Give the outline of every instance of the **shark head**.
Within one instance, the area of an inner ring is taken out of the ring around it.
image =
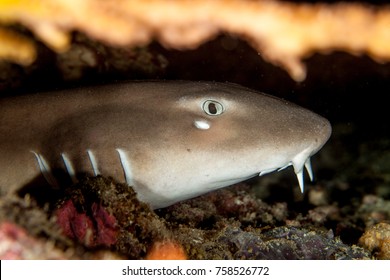
[[[254,177],[292,166],[297,177],[302,193],[304,189],[304,168],[313,179],[310,159],[327,141],[331,133],[331,127],[328,121],[315,113],[286,101],[236,85],[213,83],[191,83],[189,84],[178,84],[167,90],[173,93],[159,103],[159,108],[154,111],[155,118],[147,122],[154,127],[153,122],[160,121],[151,137],[160,140],[154,143],[149,143],[149,151],[144,152],[150,160],[147,169],[155,171],[151,174],[133,182],[139,183],[138,192],[141,199],[150,202],[154,208],[164,207],[181,200],[189,198]],[[146,174],[148,170],[138,172]],[[134,170],[135,178],[138,171]]]

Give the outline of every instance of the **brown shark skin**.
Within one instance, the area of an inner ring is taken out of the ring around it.
[[[263,170],[280,168],[289,163],[302,152],[302,157],[308,158],[319,150],[330,137],[331,127],[328,121],[319,115],[283,100],[236,85],[226,83],[177,81],[173,82],[132,82],[36,94],[0,99],[0,188],[3,193],[14,192],[25,186],[42,174],[36,155],[41,155],[52,170],[63,170],[64,174],[68,174],[62,154],[69,160],[76,174],[96,175],[87,150],[93,153],[99,173],[121,182],[126,180],[123,162],[119,156],[121,150],[126,156],[132,171],[127,182],[133,185],[140,199],[151,204],[155,208],[160,208],[257,175]],[[214,100],[222,103],[224,111],[219,115],[207,115],[201,106],[207,100]],[[196,121],[209,124],[210,129],[200,129],[195,126]],[[303,167],[303,161],[292,166],[297,174]],[[61,180],[55,179],[55,183],[61,185]]]

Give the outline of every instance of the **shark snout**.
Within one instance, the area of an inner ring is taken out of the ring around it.
[[[311,157],[319,151],[329,139],[332,131],[331,125],[328,120],[306,109],[300,109],[297,111],[291,111],[288,113],[294,113],[294,118],[290,116],[285,117],[284,120],[290,120],[290,122],[285,122],[278,127],[284,127],[279,133],[279,137],[277,141],[270,141],[269,145],[274,152],[274,155],[269,157],[268,166],[263,166],[259,173],[259,177],[274,171],[280,171],[290,166],[292,166],[297,178],[301,192],[304,193],[304,177],[305,169],[311,181],[313,181],[314,177],[311,164]]]

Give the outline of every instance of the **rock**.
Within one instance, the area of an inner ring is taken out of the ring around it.
[[[373,253],[376,258],[381,259],[390,260],[390,224],[386,223],[380,223],[375,225],[368,228],[360,239],[359,244]]]

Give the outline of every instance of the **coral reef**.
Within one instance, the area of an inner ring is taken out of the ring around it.
[[[366,230],[366,231],[360,239],[359,242],[362,246],[366,248],[372,252],[374,252],[378,259],[385,259],[390,260],[390,223],[380,223],[375,225],[374,225]]]
[[[34,61],[36,57],[36,51],[35,46],[32,40],[18,33],[8,29],[4,28],[0,28],[0,58],[11,61],[21,64],[28,65]]]
[[[0,196],[0,259],[108,259],[120,259],[121,257],[116,253],[111,252],[107,250],[101,250],[89,251],[71,240],[64,235],[56,222],[54,217],[49,217],[52,211],[47,203],[40,205],[27,194],[23,199],[16,196]]]
[[[101,177],[95,178],[87,178],[71,188],[67,189],[65,196],[57,203],[57,208],[54,212],[54,217],[65,235],[77,241],[84,246],[91,249],[102,247],[111,249],[130,258],[137,258],[144,257],[149,247],[153,245],[155,241],[164,240],[170,238],[170,232],[165,225],[146,204],[138,201],[133,190],[126,185],[122,184],[114,184],[112,180]]]
[[[53,243],[47,242],[44,240],[38,240],[33,237],[28,235],[27,231],[23,228],[15,224],[8,222],[2,222],[0,225],[0,259],[6,259],[11,260],[20,259],[67,259],[70,257],[66,253],[59,249],[55,247]]]
[[[277,1],[248,1],[242,0],[196,1],[132,0],[134,1],[114,0],[101,1],[97,0],[76,1],[72,0],[24,0],[20,1],[0,1],[0,20],[4,25],[21,24],[29,29],[42,41],[56,51],[64,51],[70,47],[72,31],[80,31],[95,39],[102,41],[109,45],[126,46],[138,46],[147,44],[155,38],[166,47],[181,49],[195,48],[222,32],[232,34],[248,41],[264,59],[286,69],[293,78],[298,81],[305,79],[306,71],[301,59],[307,57],[315,52],[325,52],[333,50],[341,50],[355,54],[365,53],[378,61],[388,61],[390,57],[389,42],[390,7],[386,6],[380,8],[356,3],[320,4],[299,4]],[[13,33],[0,29],[0,56],[20,63],[27,64],[34,60],[35,54],[33,43]]]
[[[297,217],[295,224],[286,219],[291,214],[285,203],[277,203],[270,205],[254,197],[247,185],[242,184],[174,205],[168,208],[157,211],[158,216],[144,204],[138,201],[132,189],[122,184],[114,184],[109,178],[87,178],[80,183],[67,189],[64,196],[54,203],[56,207],[45,207],[43,212],[34,202],[35,212],[40,213],[40,220],[34,219],[23,225],[33,236],[27,237],[33,241],[25,241],[26,231],[13,223],[21,217],[25,217],[27,212],[22,212],[13,205],[3,205],[2,212],[19,213],[11,215],[11,224],[3,221],[2,232],[2,242],[9,244],[12,238],[12,248],[19,248],[17,253],[8,249],[2,253],[3,258],[116,258],[124,257],[134,259],[216,259],[370,259],[371,253],[355,245],[350,246],[344,243],[329,230],[316,226],[320,222],[311,220],[309,213],[307,217]],[[378,246],[375,242],[362,241],[370,235],[375,235],[372,230],[361,238],[361,243],[371,251]],[[109,250],[119,255],[109,255],[94,251],[99,248]],[[34,254],[29,253],[32,249],[24,243],[32,244],[41,252]],[[378,257],[386,258],[387,249],[381,249],[385,251]],[[44,236],[50,241],[45,244],[42,232],[46,228]],[[376,240],[382,239],[376,235]]]

